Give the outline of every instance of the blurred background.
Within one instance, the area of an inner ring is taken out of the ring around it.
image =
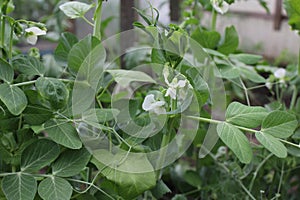
[[[217,31],[224,32],[226,26],[230,25],[234,25],[239,33],[240,39],[239,49],[243,51],[264,55],[267,59],[274,60],[278,63],[281,62],[297,62],[300,40],[298,34],[291,30],[287,22],[287,17],[283,7],[283,0],[265,0],[265,7],[260,5],[261,0],[240,0],[230,5],[229,12],[222,16],[218,16],[217,27]],[[184,14],[185,0],[109,0],[103,3],[103,22],[104,34],[106,38],[121,31],[132,28],[132,22],[138,19],[136,12],[132,7],[143,9],[148,8],[150,3],[161,12],[159,20],[162,25],[166,25],[170,23],[179,23]],[[46,39],[49,41],[57,41],[61,32],[68,30],[74,33],[81,38],[92,31],[91,27],[82,20],[67,20],[63,13],[59,11],[58,6],[65,1],[55,0],[18,0],[15,9],[14,16],[17,18],[24,18],[44,22],[49,30]],[[50,42],[40,41],[38,45],[45,52],[49,52],[55,47]],[[210,24],[210,12],[203,12],[201,16],[202,25]],[[85,16],[92,21],[92,11]],[[91,3],[91,0],[84,0],[81,2]]]

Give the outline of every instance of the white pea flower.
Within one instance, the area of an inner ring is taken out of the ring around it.
[[[274,72],[274,76],[279,79],[283,79],[284,78],[286,74],[286,70],[284,68],[280,68],[278,69]]]
[[[27,42],[32,45],[35,45],[37,41],[38,37],[38,36],[45,35],[46,35],[46,31],[41,29],[37,27],[32,27],[25,29],[25,31],[28,35],[27,38]]]
[[[166,112],[165,108],[163,106],[165,105],[165,101],[163,101],[155,100],[154,95],[152,94],[150,94],[146,96],[142,105],[142,108],[146,111],[152,111],[157,114],[165,114]]]
[[[177,91],[179,91],[178,94],[179,92],[179,97],[180,99],[184,99],[185,97],[184,98],[184,93],[181,88],[184,88],[186,86],[186,82],[188,81],[184,80],[179,80],[179,82],[177,78],[174,78],[171,83],[168,84],[169,87],[168,88],[166,92],[165,96],[169,96],[173,99],[176,99],[177,95]]]
[[[171,82],[171,84],[168,80],[169,72],[167,67],[166,66],[163,70],[163,74],[165,81],[168,86],[168,88],[166,92],[165,96],[169,96],[173,99],[176,99],[177,97],[177,93],[179,93],[178,95],[179,99],[184,99],[186,95],[186,91],[183,89],[186,85],[187,84],[187,80],[178,80],[175,76]]]
[[[226,1],[220,0],[211,0],[211,3],[214,9],[219,13],[223,15],[224,14],[229,10],[229,5]]]

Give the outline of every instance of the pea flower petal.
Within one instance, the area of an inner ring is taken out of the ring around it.
[[[25,32],[28,33],[27,40],[28,43],[32,45],[35,45],[37,41],[38,37],[38,36],[45,35],[46,35],[46,31],[41,29],[37,27],[32,27],[25,29]]]
[[[280,68],[278,69],[274,72],[274,76],[279,79],[283,79],[284,78],[286,74],[286,70],[284,68]]]
[[[166,112],[165,108],[163,106],[165,105],[165,101],[161,101],[155,100],[154,95],[152,94],[150,94],[146,96],[142,105],[142,108],[146,111],[152,111],[157,114],[165,114]]]
[[[211,3],[214,9],[219,13],[223,15],[224,14],[227,12],[228,12],[229,8],[229,4],[225,1],[213,0],[211,0]]]

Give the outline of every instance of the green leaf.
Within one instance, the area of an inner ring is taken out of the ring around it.
[[[115,81],[124,87],[127,87],[130,83],[131,82],[137,81],[138,82],[142,82],[155,83],[157,82],[150,77],[150,76],[143,72],[139,71],[135,71],[131,70],[132,71],[127,70],[123,70],[119,69],[121,70],[105,70],[109,73],[114,77]]]
[[[76,130],[70,122],[64,120],[60,120],[54,119],[46,122],[44,126],[46,131],[51,139],[57,143],[71,149],[79,149],[82,147],[82,143],[80,139]]]
[[[155,186],[156,184],[156,179],[153,167],[152,166],[147,158],[144,154],[128,154],[125,152],[114,155],[109,152],[105,150],[98,150],[93,152],[94,158],[92,161],[97,167],[97,168],[102,170],[102,174],[110,181],[115,184],[116,190],[119,196],[123,197],[125,199],[135,199],[139,195]],[[106,168],[103,166],[107,166]]]
[[[14,75],[14,71],[11,65],[7,62],[1,58],[0,59],[0,80],[2,80],[8,83],[12,82],[13,80]]]
[[[298,125],[298,123],[295,116],[286,112],[282,111],[273,111],[266,116],[262,123],[262,127],[261,131],[264,133],[269,134],[275,137],[280,138],[287,138],[291,136],[294,132]]]
[[[21,114],[26,107],[27,105],[27,99],[23,91],[19,88],[15,86],[10,85],[6,83],[4,83],[0,85],[0,99],[5,105],[8,109],[13,115],[17,115]]]
[[[245,79],[249,79],[251,81],[255,83],[264,83],[266,82],[265,78],[260,75],[256,72],[254,68],[246,66],[244,66],[239,68],[238,68],[240,72],[240,73]]]
[[[287,155],[287,150],[285,146],[276,138],[271,135],[261,132],[256,132],[255,135],[258,141],[267,149],[272,153],[278,157],[281,158],[285,158]]]
[[[35,84],[36,87],[41,96],[46,100],[49,101],[52,107],[52,108],[57,109],[63,108],[67,103],[69,96],[69,92],[67,89],[67,88],[63,82],[57,79],[53,78],[39,77],[41,78],[38,78]]]
[[[247,106],[237,102],[232,102],[228,107],[226,113],[226,121],[233,124],[249,128],[255,128],[259,126],[260,126],[263,120],[267,115],[268,114],[266,109],[262,107],[258,106]]]
[[[239,43],[239,39],[238,34],[234,26],[229,26],[231,27],[227,27],[225,31],[225,37],[223,43],[218,47],[218,51],[222,53],[227,55],[231,53],[235,52],[238,47]]]
[[[20,55],[13,59],[13,65],[15,69],[24,74],[31,76],[37,75],[39,76],[43,76],[45,72],[45,68],[43,64],[37,58],[30,56],[22,55]]]
[[[84,3],[76,1],[71,1],[73,2],[67,2],[59,6],[59,9],[63,11],[65,15],[66,15],[72,19],[84,17],[84,15],[95,5],[91,4],[91,5]]]
[[[70,53],[69,60],[69,64],[73,63],[72,56],[75,56],[74,59],[76,59],[79,64],[80,65],[75,64],[73,70],[78,70],[72,93],[72,111],[73,115],[80,115],[84,112],[88,110],[95,99],[96,91],[98,91],[100,86],[101,79],[103,79],[105,61],[106,57],[106,53],[104,47],[100,44],[93,47],[93,44],[88,44],[92,40],[96,40],[89,37],[78,43],[84,45],[81,47],[75,47],[76,45],[72,48],[74,55]],[[77,54],[78,54],[76,58],[75,52]],[[84,40],[86,40],[86,46]],[[99,42],[97,39],[97,43]]]
[[[240,73],[238,68],[234,66],[230,65],[217,65],[218,69],[219,72],[222,78],[229,79],[239,78],[240,77]]]
[[[43,199],[44,200],[70,200],[72,195],[73,189],[71,184],[66,180],[62,178],[53,176],[45,179],[40,183],[38,189],[38,193]]]
[[[82,114],[83,117],[81,118],[85,121],[89,121],[93,122],[104,123],[115,119],[115,117],[119,114],[119,110],[115,109],[90,109]]]
[[[68,32],[64,32],[66,33],[62,33],[62,34],[57,47],[56,48],[54,53],[55,57],[57,60],[67,62],[67,60],[69,53],[72,48],[78,41],[77,37],[74,35]]]
[[[68,177],[76,175],[82,171],[85,168],[89,161],[91,156],[89,152],[84,148],[82,148],[78,150],[68,150],[64,151],[54,163],[52,166],[52,174],[57,176],[64,177]]]
[[[197,188],[200,188],[202,184],[202,181],[200,176],[197,172],[189,170],[185,172],[183,176],[184,180],[189,184]]]
[[[34,172],[39,170],[48,165],[52,162],[58,157],[60,153],[60,149],[59,145],[47,139],[39,139],[39,140],[33,143],[26,148],[23,152],[21,158],[21,171],[30,172]]]
[[[5,195],[8,200],[33,200],[35,196],[37,189],[37,182],[33,176],[25,174],[19,172],[19,173],[11,175],[5,176],[2,181],[2,189]]]
[[[30,124],[31,125],[38,125],[42,124],[48,120],[53,116],[53,112],[50,110],[44,107],[37,105],[31,106],[33,105],[28,105],[24,111],[23,113],[23,117],[26,123]]]
[[[151,192],[153,196],[157,199],[161,199],[166,193],[170,193],[171,191],[165,183],[161,180],[159,180],[154,188],[151,189]]]
[[[288,15],[289,19],[288,23],[292,28],[294,30],[300,30],[300,5],[298,0],[285,0],[284,2],[284,6]]]
[[[77,73],[83,63],[85,63],[90,64],[89,60],[85,60],[92,51],[94,49],[99,45],[100,45],[100,41],[97,38],[90,35],[86,37],[73,46],[68,55],[68,65],[69,69],[75,73]],[[100,49],[104,51],[99,53],[97,56],[103,55],[101,54],[105,55],[105,53],[104,49]]]
[[[219,33],[215,31],[211,31],[201,30],[198,28],[192,33],[191,38],[198,42],[201,46],[205,48],[214,49],[218,44],[221,38],[220,34]]]
[[[257,63],[261,60],[262,60],[263,57],[261,55],[257,55],[249,54],[241,53],[243,54],[233,54],[229,55],[229,58],[235,60],[237,60],[241,62],[249,65],[253,65]]]
[[[151,62],[154,63],[162,64],[164,65],[167,61],[164,54],[165,52],[161,49],[157,49],[153,48],[151,54]]]
[[[249,142],[246,136],[237,128],[230,124],[224,122],[217,125],[217,130],[218,134],[221,139],[235,154],[242,163],[248,164],[251,162],[253,154],[252,155],[252,150]]]

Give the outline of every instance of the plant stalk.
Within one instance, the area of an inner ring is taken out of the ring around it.
[[[218,15],[216,11],[213,9],[212,12],[212,16],[211,27],[212,31],[216,30],[217,15]]]
[[[94,23],[93,36],[94,36],[100,40],[101,42],[101,22],[102,18],[101,20],[102,14],[102,2],[103,4],[102,0],[98,0],[97,6],[94,14]]]

